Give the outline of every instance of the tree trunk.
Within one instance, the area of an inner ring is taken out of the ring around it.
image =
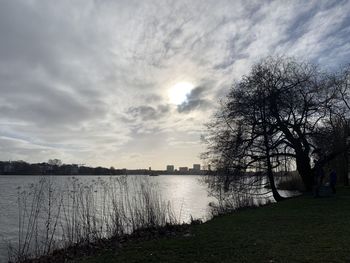
[[[350,154],[350,150],[348,153],[348,151],[344,153],[344,164],[345,168],[344,181],[344,186],[349,186],[349,171],[350,173],[349,168],[350,170],[349,164]]]
[[[277,189],[275,185],[274,176],[271,161],[270,151],[270,147],[267,133],[266,126],[264,126],[264,141],[266,157],[267,171],[267,173],[270,185],[273,195],[274,198],[276,202],[282,201],[284,198],[279,194]]]
[[[310,164],[310,158],[307,156],[301,156],[297,154],[296,162],[297,166],[297,169],[303,181],[305,187],[305,191],[307,192],[311,192],[312,191],[313,181],[313,171]]]
[[[284,200],[285,198],[280,195],[275,185],[274,177],[271,169],[267,169],[269,170],[267,172],[270,185],[273,195],[274,198],[276,202],[278,202]]]
[[[276,202],[282,201],[284,198],[279,194],[277,189],[275,185],[275,182],[272,167],[270,156],[269,148],[267,146],[266,150],[267,160],[266,158],[267,164],[267,173],[270,185],[273,195],[274,198]]]

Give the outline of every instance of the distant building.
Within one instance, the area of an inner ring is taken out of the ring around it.
[[[188,172],[188,167],[179,167],[179,172]]]
[[[167,165],[166,167],[166,171],[169,172],[174,172],[174,165]]]
[[[11,173],[14,169],[14,167],[12,163],[10,162],[4,166],[4,172],[7,173]]]
[[[195,171],[199,171],[201,169],[201,165],[199,164],[193,164],[193,170]]]

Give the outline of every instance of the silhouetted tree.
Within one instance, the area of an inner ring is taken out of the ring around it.
[[[56,166],[61,166],[62,165],[62,161],[59,159],[49,159],[48,162],[49,165]]]
[[[213,165],[228,178],[235,178],[238,174],[243,176],[250,171],[265,171],[276,201],[281,199],[275,187],[273,171],[282,166],[287,169],[294,163],[303,181],[307,191],[312,190],[313,176],[313,170],[311,164],[312,152],[318,147],[315,143],[320,131],[329,130],[333,131],[332,122],[335,115],[346,116],[346,89],[341,93],[339,88],[344,86],[344,74],[333,77],[319,70],[314,64],[298,62],[290,58],[268,58],[253,66],[249,75],[243,77],[238,83],[234,84],[229,94],[214,119],[208,126],[209,134],[206,140],[208,144],[208,150],[205,157],[210,159]],[[324,152],[323,161],[329,160],[339,153],[333,152]],[[224,179],[224,182],[230,183],[234,179]]]

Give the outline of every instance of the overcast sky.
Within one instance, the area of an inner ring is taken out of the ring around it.
[[[250,65],[265,56],[277,54],[306,59],[332,69],[349,62],[350,52],[350,1],[268,1],[198,0],[178,1],[155,0],[151,1],[129,0],[62,0],[58,1],[42,0],[0,0],[0,160],[24,160],[30,162],[46,161],[51,158],[58,158],[67,163],[135,168],[165,168],[166,164],[190,166],[194,163],[200,163],[199,154],[205,150],[199,138],[205,130],[203,125],[217,107],[219,98],[223,96],[233,82],[249,72]],[[194,85],[184,101],[174,103],[173,86],[182,82]]]

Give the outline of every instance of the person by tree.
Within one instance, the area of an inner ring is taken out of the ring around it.
[[[332,190],[333,194],[336,194],[336,188],[337,178],[337,174],[334,168],[333,168],[330,173],[329,176],[329,183]]]

